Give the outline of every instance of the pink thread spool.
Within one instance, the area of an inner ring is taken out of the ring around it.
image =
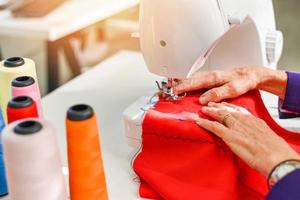
[[[31,97],[35,102],[37,107],[38,113],[38,118],[42,119],[43,118],[43,114],[41,101],[41,97],[38,85],[34,78],[33,78],[29,76],[21,76],[14,79],[11,84],[12,86],[12,97],[27,96]]]

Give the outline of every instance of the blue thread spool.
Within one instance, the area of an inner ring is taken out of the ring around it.
[[[2,143],[2,139],[0,139],[0,197],[4,196],[8,194],[7,181],[6,183],[5,171],[3,155]],[[4,121],[2,114],[1,107],[0,110],[0,137],[5,126]]]

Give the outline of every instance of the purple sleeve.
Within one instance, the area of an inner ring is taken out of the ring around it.
[[[282,105],[282,109],[287,110],[293,112],[300,113],[300,73],[288,72],[287,71],[288,77],[288,79],[286,91],[285,98]]]
[[[300,183],[300,170],[295,170],[295,171],[291,173],[286,176],[281,180],[274,186],[273,187],[270,192],[266,199],[267,200],[300,200],[300,191],[299,187]]]
[[[279,99],[278,106],[279,114],[279,118],[282,119],[298,118],[300,117],[300,113],[294,112],[292,112],[288,110],[286,110],[282,108],[283,102],[283,100]]]

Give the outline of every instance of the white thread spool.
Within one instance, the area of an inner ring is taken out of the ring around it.
[[[61,168],[61,164],[59,156],[58,148],[55,137],[55,130],[49,123],[35,119],[27,119],[14,122],[5,128],[3,132],[3,146],[8,186],[9,190],[10,200],[67,200],[67,196],[64,179]]]

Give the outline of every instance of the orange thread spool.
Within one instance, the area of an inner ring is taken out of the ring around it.
[[[68,110],[66,122],[67,132],[68,159],[69,167],[69,173],[70,177],[69,179],[71,200],[107,200],[108,196],[105,179],[103,163],[96,117],[92,108],[87,105],[75,105]]]

